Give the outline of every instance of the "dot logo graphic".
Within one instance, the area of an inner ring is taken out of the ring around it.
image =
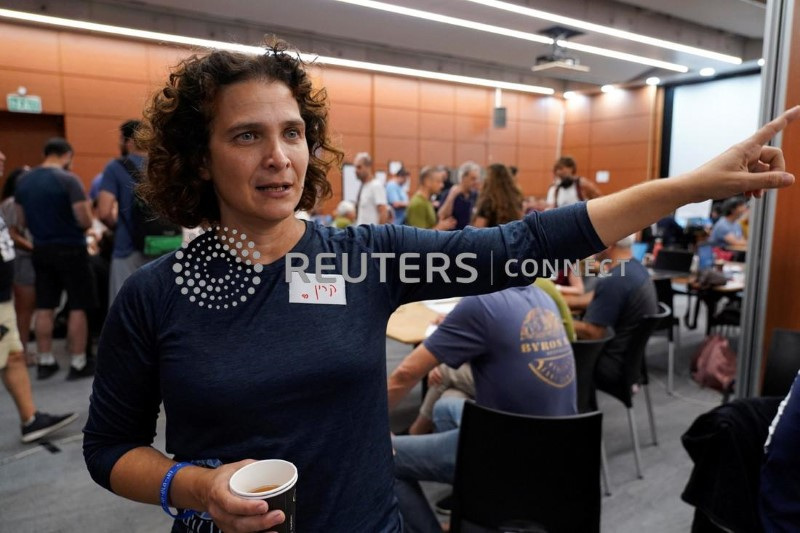
[[[224,227],[215,226],[206,230],[199,236],[176,252],[173,267],[175,282],[180,287],[180,293],[190,301],[203,308],[219,310],[228,310],[243,304],[253,295],[262,281],[261,274],[264,266],[254,261],[260,258],[260,253],[255,249],[255,243],[247,240],[246,234]]]

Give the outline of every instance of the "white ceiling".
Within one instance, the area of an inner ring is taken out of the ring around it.
[[[544,77],[529,71],[536,57],[551,52],[546,45],[328,0],[80,0],[64,3],[54,0],[6,0],[10,8],[58,14],[152,30],[249,42],[265,31],[285,36],[307,52],[453,73],[552,86],[558,90],[594,84],[621,83],[640,80],[648,76],[670,76],[672,72],[625,61],[577,52],[569,53],[592,70],[587,74],[557,73]],[[760,57],[765,15],[765,5],[753,0],[505,0],[514,3],[599,24],[753,60]],[[537,34],[554,23],[497,10],[465,0],[383,0],[389,3]],[[731,67],[725,63],[594,33],[584,33],[572,41],[685,65],[694,71],[710,65],[719,71]]]

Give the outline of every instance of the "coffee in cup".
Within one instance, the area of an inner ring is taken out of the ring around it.
[[[295,509],[296,501],[296,484],[298,477],[297,467],[290,462],[277,459],[269,459],[255,462],[243,467],[235,472],[229,482],[230,490],[239,497],[252,500],[265,500],[269,506],[269,511],[282,510],[286,518],[284,522],[269,529],[278,533],[296,533]]]

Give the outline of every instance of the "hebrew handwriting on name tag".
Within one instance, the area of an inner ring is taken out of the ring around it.
[[[315,274],[307,274],[307,280],[303,280],[297,273],[293,273],[292,279],[290,283],[290,303],[297,303],[346,305],[345,288],[345,283],[344,278],[340,275],[325,275],[326,281],[333,278],[332,282],[321,283]]]

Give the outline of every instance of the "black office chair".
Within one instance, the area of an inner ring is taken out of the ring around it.
[[[800,331],[776,328],[773,333],[767,360],[761,392],[761,396],[768,396],[785,397],[800,369]]]
[[[638,327],[630,338],[625,353],[625,358],[614,374],[619,377],[613,382],[608,381],[610,372],[602,376],[596,372],[596,380],[597,388],[622,402],[627,408],[629,427],[634,448],[634,455],[637,477],[642,478],[641,459],[633,406],[633,385],[640,385],[644,392],[653,443],[657,446],[657,437],[648,385],[649,380],[646,366],[645,353],[647,343],[656,326],[671,315],[671,309],[663,303],[659,303],[659,312],[653,315],[645,316]],[[607,365],[614,363],[610,357],[603,361]]]
[[[577,397],[577,406],[579,414],[597,410],[594,377],[596,363],[606,343],[614,337],[614,330],[608,327],[606,337],[594,340],[576,340],[571,343],[575,361],[575,366]]]
[[[598,412],[565,417],[545,417],[518,415],[482,407],[469,401],[464,406],[461,424],[453,492],[453,502],[450,531],[455,533],[516,531],[523,532],[599,532],[601,511],[599,478],[602,413]]]
[[[582,414],[599,410],[597,409],[594,375],[597,360],[605,345],[614,335],[613,328],[607,327],[605,338],[597,339],[576,340],[571,343],[575,361],[575,368],[578,412]],[[610,496],[611,490],[608,473],[606,456],[603,448],[601,457],[602,478],[605,495]]]
[[[659,279],[653,281],[656,288],[658,301],[670,307],[670,315],[661,321],[655,328],[654,333],[661,333],[666,336],[668,343],[667,386],[667,393],[672,396],[674,388],[675,348],[679,341],[679,333],[680,321],[674,314],[674,292],[671,279]]]

